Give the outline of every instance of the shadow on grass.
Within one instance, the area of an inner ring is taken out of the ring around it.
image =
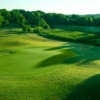
[[[82,83],[78,85],[74,91],[68,96],[69,97],[64,100],[100,100],[100,74],[98,74],[86,80]]]
[[[44,67],[58,64],[62,63],[65,59],[68,59],[74,56],[75,56],[75,52],[70,50],[71,49],[64,49],[66,50],[62,50],[60,54],[53,56],[41,62],[37,65],[35,66],[38,67]]]
[[[66,46],[57,46],[59,47],[55,47],[47,49],[45,50],[47,51],[56,50],[66,48]]]
[[[100,52],[100,47],[92,46],[88,45],[84,45],[82,46],[81,44],[81,47],[77,45],[78,46],[73,46],[73,50],[74,48],[79,50],[76,51],[77,53],[78,54],[70,59],[65,60],[63,63],[68,64],[70,64],[75,63],[73,64],[77,63],[77,65],[80,65],[90,63],[90,62],[100,60],[100,55],[99,50]]]
[[[76,44],[72,44],[68,46],[64,45],[65,46],[60,46],[52,48],[46,49],[46,51],[50,51],[57,50],[61,52],[62,53],[58,54],[46,59],[38,64],[38,65],[35,66],[37,67],[43,67],[59,64],[75,64],[79,66],[83,64],[83,65],[86,64],[90,63],[91,62],[96,60],[100,60],[100,55],[99,50],[100,52],[100,47],[93,46],[89,45]],[[71,49],[68,49],[69,48]]]

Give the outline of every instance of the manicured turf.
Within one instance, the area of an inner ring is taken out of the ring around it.
[[[74,43],[57,41],[46,39],[35,34],[20,34],[16,32],[7,32],[10,30],[1,30],[0,33],[0,100],[99,100],[100,98],[100,52],[100,47],[95,46],[91,45],[80,44]]]

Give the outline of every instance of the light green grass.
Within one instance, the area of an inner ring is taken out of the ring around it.
[[[100,55],[99,50],[100,52],[100,47],[95,47],[97,46],[78,44],[76,43],[62,42],[46,39],[35,34],[26,34],[28,35],[20,34],[21,35],[17,34],[12,33],[12,32],[8,34],[3,32],[6,30],[2,30],[0,34],[0,100],[99,100],[100,88],[99,83],[100,85]]]

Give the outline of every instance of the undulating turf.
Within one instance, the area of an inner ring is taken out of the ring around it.
[[[100,47],[98,46],[88,45],[75,43],[56,41],[48,39],[46,39],[37,35],[33,33],[27,34],[21,34],[18,32],[14,32],[14,28],[13,31],[3,29],[1,30],[0,31],[0,100],[99,100],[100,98]]]

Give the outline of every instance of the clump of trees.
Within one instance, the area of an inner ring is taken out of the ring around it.
[[[34,29],[34,32],[37,33],[43,33],[44,29],[50,29],[49,23],[48,25],[44,18],[39,18],[37,22],[37,24]]]
[[[36,33],[42,33],[44,29],[50,29],[49,23],[48,25],[46,21],[44,20],[46,19],[40,18],[39,18],[36,25],[35,26],[33,31]],[[23,24],[22,27],[22,31],[25,32],[31,32],[32,30],[30,25]]]
[[[17,9],[16,9],[9,11],[5,9],[0,9],[0,27],[21,27],[23,25],[29,25],[33,27],[34,26],[40,26],[44,29],[48,29],[50,26],[57,25],[72,25],[87,26],[100,26],[100,14],[96,14],[92,15],[93,14],[89,15],[91,14],[87,15],[79,15],[71,14],[73,15],[68,15],[53,13],[46,13],[42,11],[28,11]]]

